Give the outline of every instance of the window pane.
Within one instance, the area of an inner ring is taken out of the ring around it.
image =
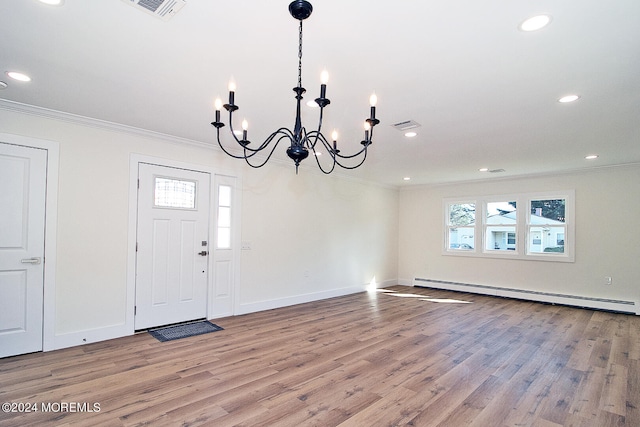
[[[219,249],[229,249],[231,246],[231,232],[230,228],[218,228],[217,247]]]
[[[564,253],[565,237],[565,226],[547,226],[543,227],[537,226],[530,227],[529,244],[529,253]]]
[[[219,206],[231,206],[231,186],[221,185],[218,188],[219,192],[218,203]]]
[[[196,182],[172,179],[168,178],[156,177],[155,178],[154,205],[158,207],[165,207],[191,209],[195,209],[195,204]]]
[[[531,200],[531,225],[540,224],[544,224],[565,223],[565,199],[551,199],[549,200]]]
[[[470,225],[475,222],[475,204],[471,203],[467,203],[463,204],[453,204],[449,205],[449,225],[456,226],[461,226]]]
[[[486,234],[485,247],[486,250],[509,250],[514,251],[516,248],[516,225],[511,226],[487,226]]]
[[[475,246],[474,231],[474,227],[456,227],[449,229],[449,249],[456,250],[473,250]]]
[[[231,208],[227,207],[219,207],[218,210],[218,227],[230,227],[231,225]]]
[[[487,208],[487,224],[515,224],[516,220],[516,204],[515,200],[510,202],[489,202],[486,204]]]

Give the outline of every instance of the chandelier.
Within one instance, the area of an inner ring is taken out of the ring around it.
[[[314,100],[320,109],[317,130],[308,131],[301,123],[301,102],[306,91],[302,86],[302,29],[303,21],[311,15],[313,8],[309,2],[302,0],[296,0],[289,4],[289,12],[299,23],[298,68],[298,80],[297,85],[294,89],[296,102],[296,110],[295,121],[293,130],[283,127],[270,134],[258,147],[252,147],[248,137],[248,126],[247,121],[243,120],[242,125],[241,140],[233,128],[233,114],[240,108],[235,103],[235,82],[230,82],[229,87],[229,102],[223,105],[220,99],[215,100],[215,121],[211,123],[216,129],[217,141],[221,149],[228,155],[234,158],[243,159],[253,168],[260,168],[268,162],[279,143],[284,139],[290,144],[286,151],[287,155],[295,162],[296,175],[301,161],[307,158],[311,151],[321,171],[326,174],[332,173],[337,165],[345,169],[354,169],[362,165],[366,159],[368,147],[372,144],[374,126],[380,122],[375,118],[377,97],[374,93],[370,98],[370,117],[364,121],[364,138],[361,142],[362,148],[354,154],[344,155],[338,148],[337,142],[338,136],[334,130],[331,137],[332,143],[323,135],[322,130],[324,108],[330,104],[330,100],[326,96],[328,73],[324,70],[321,76],[320,96]],[[222,143],[220,137],[220,129],[226,125],[220,121],[220,116],[222,106],[229,114],[229,126],[231,135],[235,141],[236,147],[242,150],[242,155],[232,154]],[[331,158],[330,164],[323,165],[319,159],[321,152],[327,152]],[[256,160],[252,157],[261,152],[268,153],[265,159]]]

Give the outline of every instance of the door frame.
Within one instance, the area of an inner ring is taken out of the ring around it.
[[[241,179],[233,173],[226,172],[210,166],[190,163],[135,153],[131,153],[129,165],[129,203],[127,249],[127,280],[125,327],[131,334],[135,334],[135,320],[134,316],[136,276],[136,243],[137,237],[138,167],[139,163],[147,163],[174,168],[185,169],[207,173],[211,176],[209,211],[211,215],[208,240],[212,245],[215,237],[215,225],[214,221],[216,212],[215,187],[215,176],[223,175],[236,178],[236,187],[235,191],[237,206],[234,216],[236,227],[232,235],[234,247],[234,268],[235,278],[233,290],[233,315],[239,311],[240,246],[241,190]],[[213,256],[209,256],[207,264],[208,268],[207,289],[208,298],[207,309],[207,319],[211,318],[212,312],[211,296],[214,291],[214,269]]]
[[[59,142],[13,134],[0,133],[0,142],[31,148],[47,150],[46,173],[45,218],[44,272],[43,279],[44,290],[43,301],[43,341],[42,345],[43,351],[55,350],[55,314],[56,310],[55,301],[56,256],[57,238],[58,173],[59,169]]]

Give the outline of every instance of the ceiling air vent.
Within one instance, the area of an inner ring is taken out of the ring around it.
[[[413,120],[406,120],[392,125],[396,130],[403,131],[403,132],[412,129],[420,127],[421,125]]]
[[[501,173],[505,172],[505,169],[493,169],[488,171],[491,173]]]
[[[186,0],[122,0],[125,2],[135,7],[136,8],[163,20],[167,21],[173,17],[181,9],[186,5]]]

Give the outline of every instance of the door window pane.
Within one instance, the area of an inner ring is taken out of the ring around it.
[[[217,249],[231,249],[231,187],[227,185],[218,185],[218,198],[217,221]]]
[[[226,206],[230,207],[231,205],[231,186],[221,185],[219,187],[219,192],[218,205],[221,206]]]
[[[155,177],[154,200],[154,206],[159,207],[190,209],[195,209],[196,197],[196,181],[179,180],[162,177]]]
[[[223,206],[218,207],[218,226],[221,227],[230,227],[231,225],[231,208]]]

